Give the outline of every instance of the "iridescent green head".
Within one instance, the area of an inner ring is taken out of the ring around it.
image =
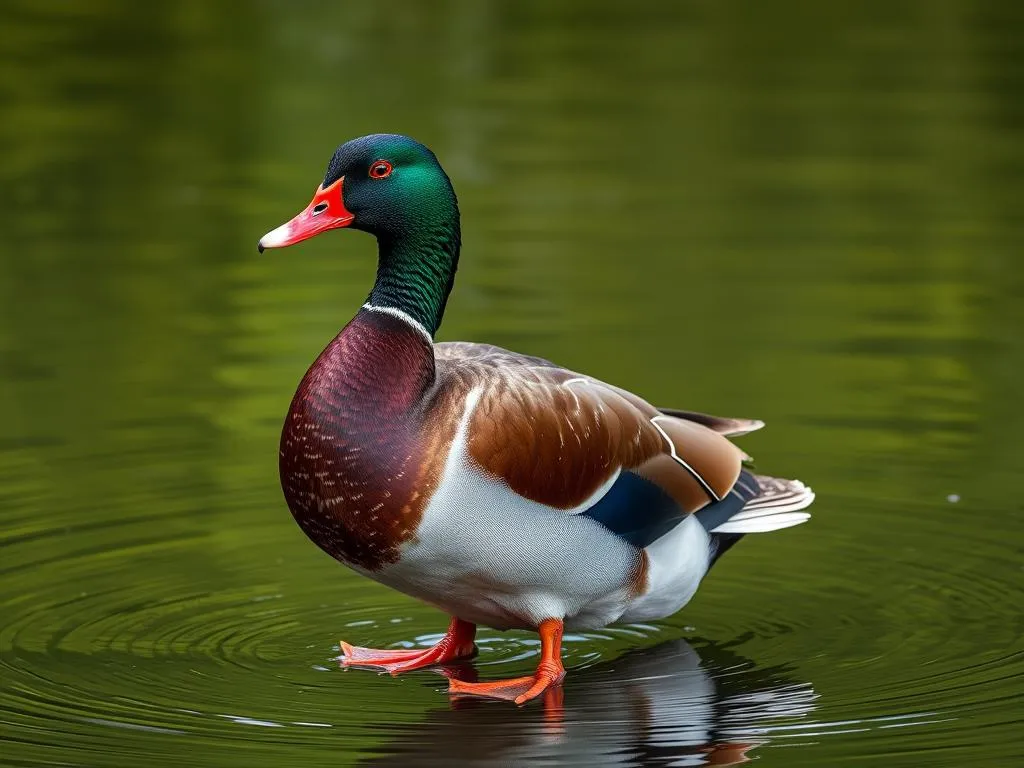
[[[379,259],[377,279],[367,303],[404,312],[433,334],[439,325],[457,268],[460,244],[459,212],[453,186],[432,152],[422,144],[402,135],[378,134],[351,140],[335,150],[322,183],[308,207],[287,223],[268,233],[259,241],[260,250],[291,245],[328,230],[342,227],[367,231],[379,240]]]

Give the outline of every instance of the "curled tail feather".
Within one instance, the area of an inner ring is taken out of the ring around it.
[[[810,518],[810,513],[803,511],[814,502],[815,496],[814,491],[799,480],[790,480],[752,474],[748,476],[757,483],[760,491],[737,512],[722,523],[711,529],[712,533],[744,534],[775,531],[794,526],[804,522]]]
[[[697,517],[709,532],[712,542],[711,565],[746,534],[775,531],[794,526],[804,522],[810,518],[810,513],[803,511],[814,501],[815,495],[813,490],[800,481],[757,475],[743,469],[729,497],[698,512]]]

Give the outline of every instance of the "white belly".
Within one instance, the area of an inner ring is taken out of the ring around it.
[[[466,478],[451,506],[436,508],[432,503],[417,533],[418,542],[404,549],[401,561],[376,576],[382,581],[428,601],[461,618],[499,628],[536,627],[544,618],[564,618],[568,627],[600,627],[618,619],[631,597],[630,581],[638,562],[638,551],[589,518],[518,502],[507,488],[484,477]]]

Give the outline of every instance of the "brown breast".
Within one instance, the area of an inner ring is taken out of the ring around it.
[[[280,472],[283,491],[291,512],[303,531],[323,550],[345,563],[372,571],[398,559],[401,544],[413,536],[440,474],[439,462],[423,458],[434,455],[422,430],[423,412],[420,401],[434,381],[433,351],[425,338],[401,320],[382,313],[363,311],[336,337],[308,371],[297,390],[283,429],[280,448]]]

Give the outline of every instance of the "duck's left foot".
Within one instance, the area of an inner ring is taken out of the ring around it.
[[[473,696],[500,699],[522,704],[559,685],[565,677],[565,671],[560,658],[560,647],[563,627],[561,620],[549,619],[541,623],[539,628],[542,644],[542,658],[533,676],[488,682],[468,683],[452,678],[449,683],[449,693],[458,696]]]
[[[446,634],[432,647],[425,649],[403,650],[390,650],[356,647],[341,640],[340,644],[343,655],[340,661],[343,667],[353,666],[377,668],[394,675],[438,664],[442,664],[470,657],[475,653],[475,625],[453,617]]]

